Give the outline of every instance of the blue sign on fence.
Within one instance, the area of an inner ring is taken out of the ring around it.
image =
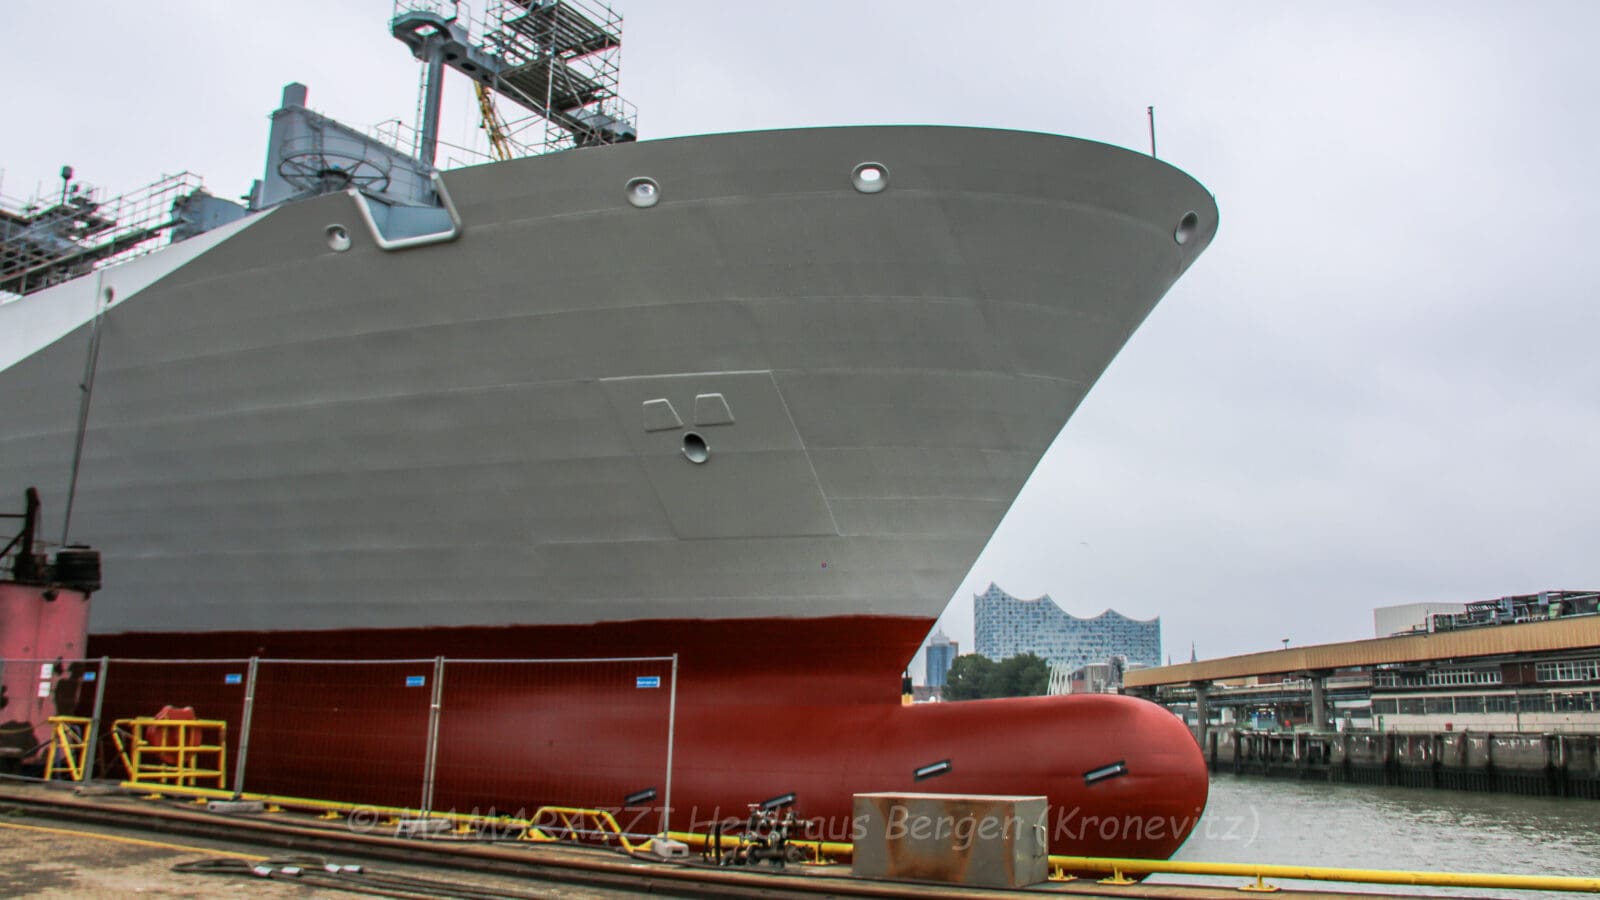
[[[242,675],[238,673],[226,673],[224,679],[225,685],[237,685],[243,683]]]
[[[425,685],[426,677],[420,675],[406,676],[405,683],[405,687],[421,687]]]
[[[91,682],[96,681],[98,673],[94,671],[85,672],[82,680],[85,682]]]
[[[660,676],[636,676],[636,688],[659,688],[661,683]]]

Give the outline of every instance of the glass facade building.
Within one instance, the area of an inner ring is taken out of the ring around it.
[[[959,653],[959,643],[950,640],[941,630],[937,630],[930,638],[926,647],[925,664],[926,686],[933,688],[942,688],[946,683],[946,676],[954,660]]]
[[[1103,663],[1113,656],[1124,656],[1130,665],[1158,666],[1161,654],[1160,619],[1138,620],[1129,618],[1109,609],[1095,617],[1080,618],[1065,612],[1046,595],[1029,601],[1014,597],[992,584],[974,599],[976,653],[997,661],[1022,653],[1035,653],[1051,664],[1075,669],[1091,663]]]

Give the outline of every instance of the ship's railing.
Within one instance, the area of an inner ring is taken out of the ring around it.
[[[25,774],[44,779],[83,781],[112,779],[157,793],[201,786],[235,796],[312,797],[327,803],[413,810],[418,817],[493,823],[507,818],[528,819],[530,810],[579,802],[607,808],[623,835],[643,837],[669,829],[677,698],[676,656],[566,659],[125,659],[0,659],[0,683],[17,702],[6,709],[14,731],[6,745],[32,744],[20,758]]]
[[[630,135],[637,120],[637,110],[620,96],[622,27],[624,19],[605,3],[594,0],[488,0],[485,19],[492,25],[485,38],[513,65],[547,69],[545,76],[532,81],[547,85],[581,85],[587,99],[582,108],[562,110],[559,103],[541,115],[508,120],[509,140],[533,146],[541,130],[543,139],[536,147],[541,153],[575,148],[589,142],[609,142],[607,131],[614,124]],[[553,106],[549,90],[542,96],[527,96],[524,81],[511,78],[498,86],[527,107]]]
[[[378,123],[366,132],[370,137],[388,146],[415,155],[420,145],[420,132],[412,125],[397,118]],[[446,172],[456,168],[485,164],[497,161],[495,157],[485,149],[460,145],[439,138],[436,144],[445,158],[443,162],[436,167]],[[519,151],[519,155],[530,155],[524,151]]]
[[[0,204],[0,293],[25,294],[149,253],[165,245],[173,227],[179,223],[178,202],[203,188],[203,180],[190,172],[182,172],[108,199],[100,189],[74,182],[54,198],[36,198],[20,205]]]

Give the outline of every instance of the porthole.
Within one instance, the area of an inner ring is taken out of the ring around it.
[[[852,172],[851,179],[854,186],[859,192],[871,194],[883,191],[887,186],[889,178],[888,170],[883,164],[875,162],[863,162],[855,167]]]
[[[113,303],[115,298],[115,292],[113,287],[106,287],[103,293],[105,305],[109,305]]]
[[[628,202],[632,205],[639,208],[647,208],[652,207],[658,203],[660,198],[660,187],[653,179],[645,177],[637,177],[627,182],[625,192]]]
[[[1199,222],[1197,213],[1192,210],[1183,215],[1173,234],[1175,242],[1180,245],[1186,244],[1197,232]]]
[[[352,247],[349,233],[345,226],[338,224],[328,225],[325,231],[328,244],[334,252],[344,252]]]
[[[709,459],[709,446],[701,435],[695,432],[689,432],[684,435],[682,443],[682,452],[686,459],[695,464],[703,464]]]

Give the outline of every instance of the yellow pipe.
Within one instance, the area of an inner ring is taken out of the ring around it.
[[[278,795],[242,792],[236,796],[232,791],[124,780],[120,786],[130,790],[159,792],[166,795],[228,800],[237,799],[262,802],[288,808],[350,814],[358,811],[373,816],[375,821],[380,816],[414,818],[422,815],[419,809],[318,800]],[[532,830],[540,828],[542,814],[549,813],[563,817],[582,814],[601,815],[617,834],[622,832],[608,812],[574,807],[540,807],[532,819],[430,811],[429,816],[458,823],[475,822],[504,825]],[[849,859],[853,846],[847,843],[794,840],[793,844],[807,849],[814,858]],[[669,837],[699,849],[709,844],[709,837],[699,833],[671,832]],[[734,835],[724,835],[721,844],[730,849],[738,846],[739,838]],[[650,845],[647,841],[634,847],[642,850]],[[566,827],[573,828],[569,820]]]
[[[242,792],[237,795],[227,790],[136,781],[125,781],[120,784],[124,789],[153,791],[174,796],[185,796],[224,800],[236,799],[254,801],[290,808],[347,813],[369,813],[375,817],[384,816],[413,818],[423,815],[419,809],[319,800],[269,794]],[[429,812],[429,817],[457,822],[472,821],[529,827],[533,824],[531,820],[509,817],[440,812]]]
[[[158,793],[164,795],[202,798],[206,799],[255,801],[291,809],[351,814],[360,813],[371,817],[370,825],[377,826],[381,818],[420,818],[423,814],[420,809],[320,800],[280,795],[244,792],[237,793],[227,790],[140,781],[125,781],[120,784],[125,789]],[[515,827],[534,831],[551,824],[541,819],[547,813],[561,817],[569,829],[580,830],[571,821],[570,816],[593,816],[614,835],[623,838],[624,845],[636,849],[648,848],[648,840],[641,844],[630,844],[609,812],[575,807],[552,807],[539,807],[533,818],[436,811],[429,811],[428,817],[459,824],[472,823]]]
[[[1375,884],[1400,884],[1439,887],[1489,888],[1600,893],[1600,878],[1568,876],[1544,876],[1478,873],[1457,873],[1263,864],[1223,863],[1086,857],[1051,855],[1048,859],[1053,870],[1134,874],[1170,874],[1235,876]]]

